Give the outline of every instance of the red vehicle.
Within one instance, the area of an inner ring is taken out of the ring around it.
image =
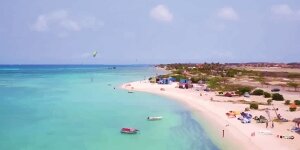
[[[121,133],[130,134],[134,134],[138,133],[139,130],[134,128],[122,128],[121,131]]]

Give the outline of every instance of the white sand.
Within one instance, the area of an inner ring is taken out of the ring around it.
[[[250,106],[246,104],[235,104],[227,102],[214,102],[210,101],[211,96],[215,100],[225,100],[229,99],[231,100],[244,99],[243,97],[233,98],[228,98],[217,96],[216,97],[214,92],[195,91],[194,89],[180,89],[176,88],[177,82],[170,85],[161,85],[149,83],[148,81],[138,81],[127,84],[123,84],[122,88],[130,90],[134,86],[133,90],[138,91],[147,92],[169,97],[172,99],[177,100],[191,109],[191,111],[198,115],[207,132],[212,136],[214,142],[223,149],[274,149],[279,150],[296,149],[300,150],[300,135],[287,130],[292,128],[295,124],[292,122],[280,123],[274,122],[274,128],[270,128],[271,124],[269,122],[269,128],[266,129],[266,123],[258,124],[252,119],[250,124],[243,124],[235,118],[229,118],[224,114],[230,110],[241,111]],[[279,109],[278,113],[279,113],[285,118],[291,120],[297,117],[300,117],[300,111],[294,112],[290,112],[286,111],[289,107],[282,104],[284,102],[274,102],[274,107]],[[250,113],[254,116],[262,115],[267,117],[266,113],[265,111],[251,110]],[[294,140],[277,138],[277,135],[292,135],[296,138]],[[267,130],[273,133],[270,135],[263,135],[258,132]],[[264,98],[255,97],[251,97],[251,99],[259,99],[259,101],[264,101]],[[271,106],[264,105],[259,108],[274,108]],[[276,116],[274,111],[271,111],[271,119]],[[225,130],[225,137],[222,139],[222,130]],[[255,137],[250,135],[255,131]],[[163,91],[160,89],[162,88],[166,89]],[[201,92],[203,96],[199,96]]]

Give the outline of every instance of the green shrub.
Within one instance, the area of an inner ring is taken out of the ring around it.
[[[169,78],[169,75],[159,75],[158,78]]]
[[[264,91],[260,89],[257,89],[253,91],[252,94],[253,95],[260,95],[258,96],[263,95],[264,95]]]
[[[220,87],[220,78],[216,77],[212,77],[214,78],[210,78],[207,83],[208,87],[212,89],[216,89]]]
[[[174,75],[170,77],[176,78],[174,79],[178,82],[179,82],[181,78],[182,79],[183,79],[187,78],[183,75]]]
[[[284,104],[286,105],[290,105],[290,100],[286,100]]]
[[[279,101],[283,101],[284,99],[282,95],[278,93],[274,93],[273,95],[272,93],[272,100]]]
[[[296,105],[300,105],[300,100],[294,100],[294,102]]]
[[[271,104],[273,100],[272,99],[268,99],[267,101],[268,105],[272,105]]]
[[[191,79],[192,83],[198,83],[201,79],[198,77],[192,77]]]
[[[271,96],[271,94],[267,92],[264,92],[264,97],[266,98],[270,98]]]
[[[241,95],[242,95],[247,92],[250,93],[251,89],[250,87],[242,87],[238,89],[238,94]]]
[[[297,108],[293,107],[294,108],[290,107],[289,110],[292,111],[296,111]]]
[[[250,103],[250,109],[258,109],[258,104],[256,103]]]

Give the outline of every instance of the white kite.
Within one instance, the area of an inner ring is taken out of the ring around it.
[[[94,59],[96,57],[98,52],[96,51],[94,51],[92,55],[93,55]]]

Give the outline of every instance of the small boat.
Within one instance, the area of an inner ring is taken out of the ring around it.
[[[134,128],[122,128],[120,132],[126,134],[134,134],[138,133],[139,130]]]
[[[135,93],[132,91],[128,91],[128,93]]]
[[[151,121],[160,120],[164,118],[162,116],[158,116],[154,117],[149,116],[148,118],[147,116],[147,120]]]

